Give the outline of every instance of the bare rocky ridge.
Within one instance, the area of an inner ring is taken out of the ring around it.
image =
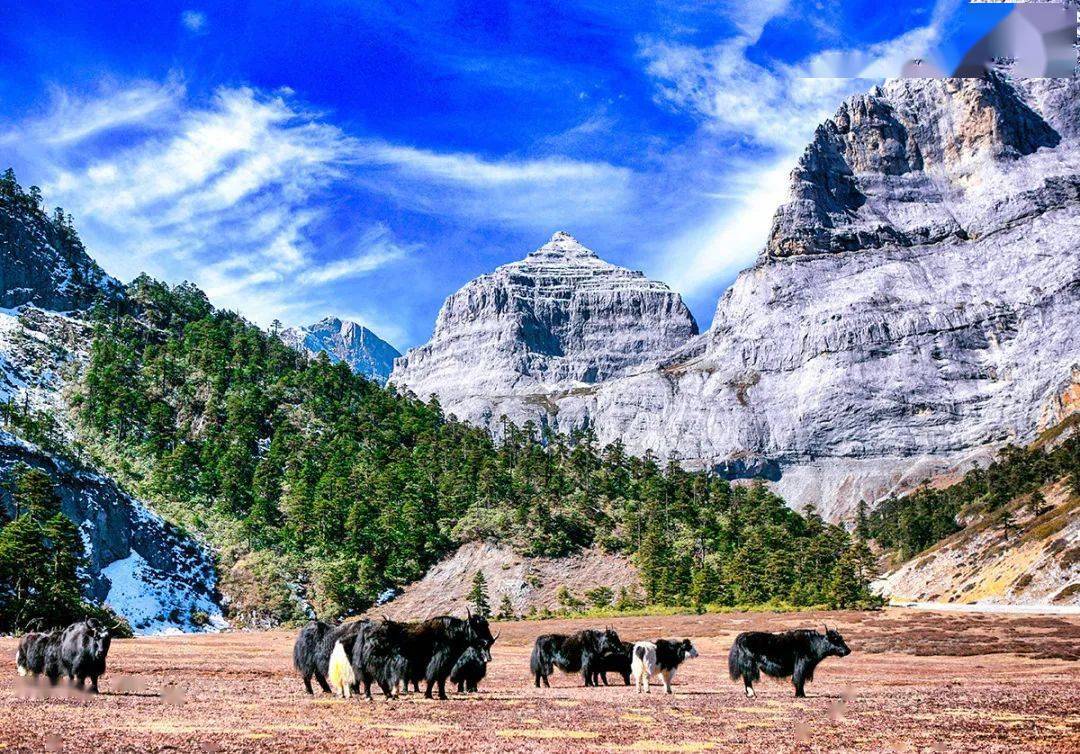
[[[335,317],[328,317],[312,325],[300,328],[288,328],[280,333],[281,340],[288,345],[313,357],[325,352],[332,363],[343,361],[355,372],[385,385],[392,370],[394,359],[401,355],[394,347],[384,341],[369,329],[351,321],[344,321]]]
[[[474,280],[447,299],[438,316],[432,340],[397,360],[390,381],[422,397],[437,393],[446,410],[468,419],[492,425],[499,417],[498,401],[505,395],[526,403],[543,400],[551,391],[592,385],[654,360],[698,333],[696,322],[679,295],[665,285],[645,278],[643,274],[607,263],[566,233],[560,232],[524,259],[501,267]]]
[[[988,79],[898,80],[847,101],[820,129],[793,173],[789,200],[778,210],[768,242],[756,266],[744,271],[719,302],[712,328],[667,352],[640,353],[616,375],[597,374],[591,385],[553,386],[525,378],[517,330],[500,328],[492,307],[459,308],[458,297],[488,288],[482,277],[447,301],[433,341],[399,362],[393,380],[439,394],[446,408],[475,423],[489,424],[503,412],[518,423],[534,418],[565,430],[590,423],[603,443],[620,438],[631,452],[653,451],[693,467],[713,467],[733,477],[763,474],[795,506],[812,503],[833,520],[847,514],[861,497],[871,501],[986,457],[1004,442],[1028,443],[1036,433],[1074,411],[1080,348],[1080,82],[1075,79],[1010,81],[995,75]],[[446,343],[484,343],[484,332],[499,346],[470,352],[484,355],[468,374],[475,388],[446,369],[413,370],[424,358],[448,364]]]

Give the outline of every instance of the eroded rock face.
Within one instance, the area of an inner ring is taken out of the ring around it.
[[[505,265],[472,281],[447,299],[439,314],[431,341],[396,360],[391,382],[424,397],[435,392],[446,410],[476,422],[488,423],[499,417],[486,409],[494,395],[540,395],[549,391],[586,386],[614,377],[661,356],[697,333],[697,324],[677,293],[637,272],[609,264],[562,231],[523,260]]]
[[[324,351],[333,364],[343,360],[355,372],[384,385],[392,371],[394,359],[402,354],[367,328],[354,322],[341,320],[335,317],[328,317],[312,325],[301,328],[288,328],[280,333],[282,342],[313,357]]]
[[[1004,442],[1026,442],[1072,407],[1080,349],[1080,83],[1076,79],[1011,81],[997,79],[901,80],[850,100],[820,129],[793,173],[789,201],[780,207],[763,256],[722,296],[711,328],[667,354],[641,355],[638,368],[585,385],[508,392],[504,375],[522,373],[501,357],[518,347],[514,330],[500,331],[500,358],[490,357],[492,380],[470,396],[451,389],[459,415],[481,422],[504,413],[516,421],[540,418],[564,430],[590,423],[604,443],[620,438],[631,452],[652,451],[690,466],[715,468],[733,476],[764,474],[794,506],[812,503],[833,519],[846,515],[862,497],[870,501],[986,457]],[[424,388],[441,396],[452,380],[432,370]],[[442,318],[435,342],[453,342],[452,322]]]

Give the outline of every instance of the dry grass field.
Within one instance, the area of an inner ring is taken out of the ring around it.
[[[100,696],[49,696],[17,679],[12,660],[0,681],[0,751],[27,752],[509,752],[688,752],[721,751],[784,752],[1080,752],[1080,618],[933,613],[894,609],[882,612],[786,615],[754,614],[626,618],[613,623],[624,639],[691,636],[702,654],[679,671],[675,696],[639,695],[628,687],[584,688],[579,676],[557,676],[551,689],[535,690],[529,679],[528,654],[535,634],[586,627],[596,621],[554,621],[498,624],[502,634],[481,693],[438,703],[413,694],[395,701],[338,700],[328,696],[308,697],[291,667],[291,632],[243,633],[114,641]],[[842,630],[854,654],[823,662],[805,700],[795,700],[790,683],[762,682],[756,699],[748,700],[726,674],[726,654],[736,632],[820,625],[825,621]],[[2,639],[0,652],[13,659],[15,640]]]

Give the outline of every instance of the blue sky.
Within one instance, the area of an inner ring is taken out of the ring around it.
[[[427,340],[442,300],[472,277],[526,254],[562,228],[611,261],[642,270],[683,293],[702,326],[708,326],[718,297],[739,270],[754,262],[792,166],[816,126],[846,95],[866,89],[917,56],[946,71],[1008,8],[969,8],[960,0],[915,0],[902,6],[867,0],[744,0],[631,2],[385,2],[365,1],[198,3],[37,1],[0,7],[0,161],[14,166],[22,183],[42,186],[47,202],[72,212],[91,252],[108,271],[126,281],[142,270],[174,283],[190,278],[205,289],[216,304],[236,309],[259,323],[307,324],[329,314],[360,320],[402,350]]]

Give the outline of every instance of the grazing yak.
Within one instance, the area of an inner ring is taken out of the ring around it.
[[[479,649],[475,647],[469,647],[457,660],[450,673],[450,682],[457,684],[459,693],[478,691],[478,684],[486,675],[486,668],[491,659],[490,651],[486,649]]]
[[[739,634],[729,653],[729,670],[732,680],[743,679],[747,697],[754,697],[753,682],[759,680],[761,671],[774,678],[792,677],[796,697],[805,697],[804,682],[812,681],[815,668],[824,659],[830,656],[845,657],[851,652],[838,631],[826,628],[824,634],[811,630],[795,630],[781,633],[749,632]]]
[[[371,683],[376,682],[387,698],[392,697],[392,691],[399,684],[417,683],[420,679],[426,681],[425,697],[431,698],[437,685],[440,699],[446,699],[445,686],[458,660],[470,649],[480,653],[481,657],[490,657],[490,649],[496,638],[491,633],[488,621],[481,616],[469,614],[467,619],[443,616],[415,623],[400,623],[386,619],[366,632],[357,645],[352,657],[355,676],[364,683],[365,695],[370,698]]]
[[[649,680],[658,677],[662,680],[666,693],[673,694],[671,683],[678,667],[687,659],[698,657],[698,652],[689,639],[678,641],[658,639],[654,642],[641,641],[634,644],[631,665],[631,672],[637,692],[649,693]]]
[[[567,673],[581,672],[586,686],[596,686],[601,664],[601,659],[604,655],[619,651],[621,647],[621,640],[613,629],[609,628],[603,631],[588,629],[570,635],[558,634],[540,635],[535,641],[530,661],[531,670],[537,687],[543,682],[544,686],[550,686],[549,679],[555,666]]]
[[[618,673],[626,686],[630,685],[631,679],[631,658],[634,644],[631,642],[621,641],[619,650],[602,655],[599,661],[598,668],[599,676],[605,686],[609,685],[607,676],[608,672]]]

